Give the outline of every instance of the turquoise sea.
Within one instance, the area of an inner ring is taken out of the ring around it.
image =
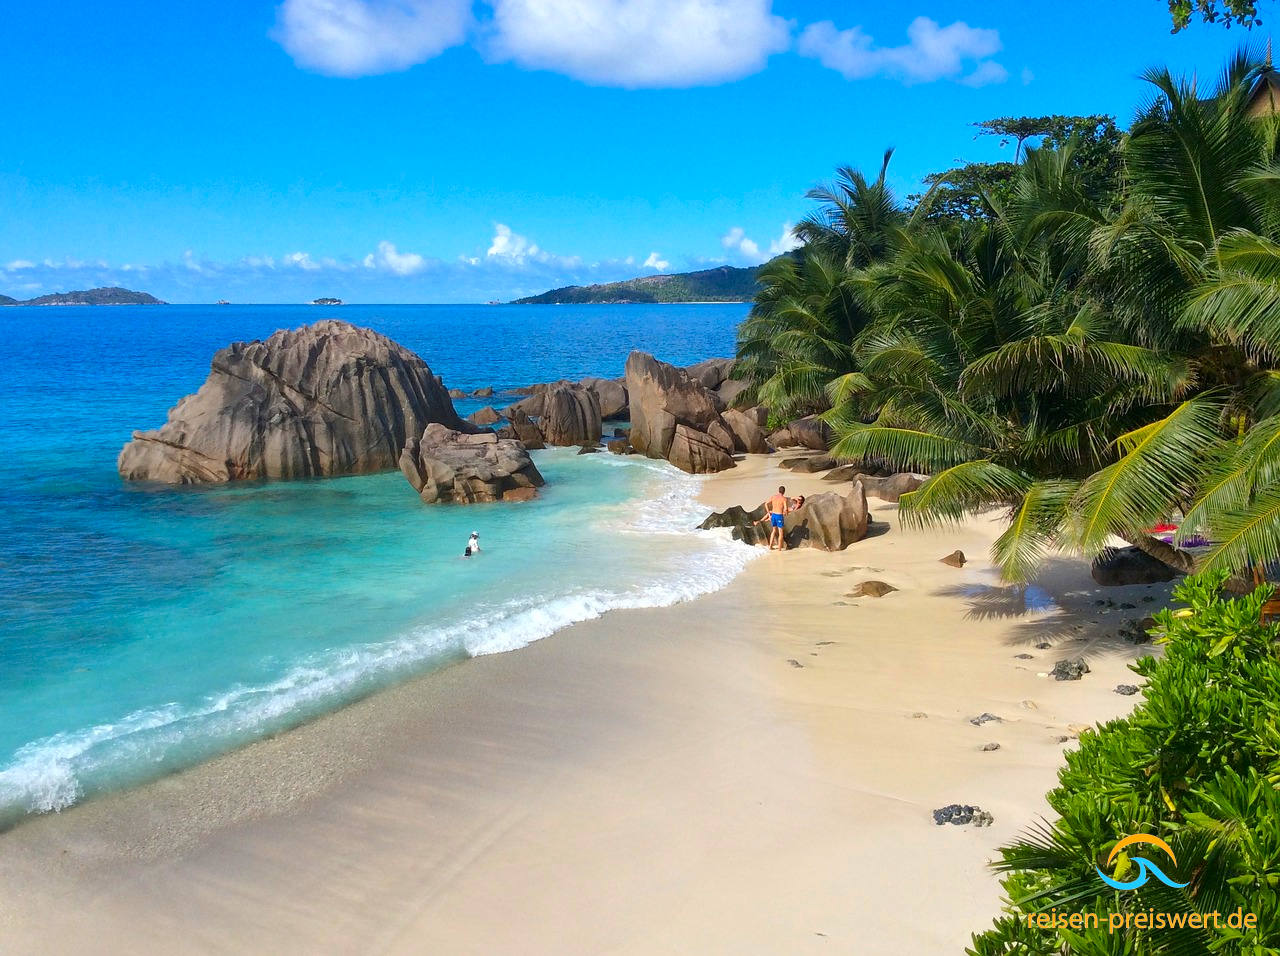
[[[556,449],[533,453],[549,485],[533,503],[461,507],[423,506],[399,473],[316,481],[157,490],[126,485],[116,476],[115,457],[133,429],[158,427],[175,401],[201,385],[217,348],[332,315],[375,328],[422,355],[450,388],[509,387],[561,378],[620,375],[628,350],[641,347],[679,365],[731,352],[746,305],[695,306],[194,306],[0,309],[6,344],[0,355],[0,444],[0,826],[170,772],[334,708],[390,683],[467,657],[510,650],[613,608],[665,605],[722,587],[742,568],[750,553],[713,534],[689,532],[703,512],[693,501],[698,481],[660,462]],[[460,556],[470,530],[479,530],[484,551],[472,561]],[[458,401],[462,415],[481,403]]]

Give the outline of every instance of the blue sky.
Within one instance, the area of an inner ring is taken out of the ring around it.
[[[0,137],[0,293],[18,297],[111,283],[147,290],[173,302],[290,302],[331,294],[362,302],[456,302],[505,299],[559,285],[726,263],[750,265],[787,246],[786,227],[806,212],[805,191],[843,162],[874,170],[885,147],[895,147],[891,178],[904,195],[927,173],[963,160],[1001,158],[997,140],[975,140],[971,123],[998,115],[1109,112],[1126,122],[1147,93],[1137,74],[1158,63],[1211,77],[1248,33],[1201,25],[1171,36],[1165,0],[1053,4],[1013,2],[895,4],[798,0],[234,0],[217,4],[63,2],[9,4],[0,80],[6,93]]]

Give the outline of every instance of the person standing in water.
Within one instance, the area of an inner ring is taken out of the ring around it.
[[[785,486],[779,486],[777,493],[769,498],[765,505],[767,514],[756,522],[756,525],[768,520],[771,526],[769,541],[769,550],[775,550],[775,540],[777,550],[785,550],[784,526],[785,518],[791,509],[791,500],[785,495]]]
[[[470,557],[474,554],[478,554],[480,550],[478,538],[478,532],[473,531],[470,536],[464,552],[464,557]]]

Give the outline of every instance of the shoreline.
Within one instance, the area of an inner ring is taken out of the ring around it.
[[[979,518],[950,533],[913,535],[896,528],[895,507],[872,499],[872,513],[892,530],[838,553],[762,554],[721,591],[670,607],[612,611],[509,653],[474,658],[420,677],[176,775],[21,824],[0,836],[0,886],[9,902],[0,927],[23,951],[50,952],[108,939],[204,952],[270,948],[286,952],[760,950],[857,943],[859,952],[957,951],[998,912],[998,883],[984,864],[1043,811],[1069,728],[1126,713],[1133,701],[1111,692],[1143,649],[1100,635],[1123,614],[1093,606],[1097,591],[1083,561],[1052,561],[1042,584],[1061,612],[1028,611],[1009,589],[994,588],[985,560],[994,522]],[[709,509],[761,499],[781,481],[793,494],[832,490],[833,484],[777,469],[777,458],[754,457],[703,482],[700,498]],[[979,804],[996,815],[992,828],[936,827],[928,811],[952,802]],[[1036,675],[1080,652],[1094,670],[1081,682],[1060,684]],[[846,599],[848,588],[869,575],[901,588],[882,599]],[[1162,602],[1168,587],[1107,589],[1117,602],[1150,595]],[[936,560],[959,547],[972,563],[956,570]],[[968,719],[987,711],[1005,721],[974,728]],[[1030,648],[1041,637],[1056,645],[1043,652]]]

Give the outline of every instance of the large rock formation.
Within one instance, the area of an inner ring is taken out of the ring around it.
[[[643,352],[633,351],[626,362],[626,383],[632,420],[631,443],[637,451],[650,457],[668,460],[683,470],[693,473],[715,472],[732,467],[733,433],[721,418],[715,394],[683,370],[662,362]]]
[[[503,413],[507,420],[511,435],[506,435],[504,430],[500,429],[500,437],[513,437],[530,450],[542,449],[546,447],[541,431],[529,418],[527,414],[513,406],[505,409]]]
[[[789,548],[811,547],[829,551],[842,550],[866,536],[870,518],[865,495],[860,484],[856,483],[848,497],[831,492],[810,496],[801,507],[788,514],[784,522],[784,538]],[[741,506],[732,506],[724,511],[711,514],[699,527],[704,530],[716,528],[729,528],[734,539],[752,545],[768,543],[769,525],[757,523],[765,516],[765,506],[761,504],[749,511]]]
[[[495,433],[465,434],[438,424],[426,426],[421,438],[408,439],[399,460],[400,468],[424,502],[467,503],[506,500],[524,500],[533,496],[544,481],[523,445],[517,441],[499,438]]]
[[[763,430],[757,422],[754,416],[736,409],[731,409],[722,413],[722,418],[734,436],[736,451],[755,454],[769,452],[769,446]]]
[[[789,547],[812,547],[828,551],[842,550],[865,537],[869,523],[869,513],[865,494],[861,482],[855,482],[850,494],[845,497],[831,491],[807,497],[802,507],[790,513],[784,522],[784,533]]]
[[[588,377],[582,379],[579,384],[595,393],[599,399],[601,419],[606,420],[625,420],[628,416],[628,397],[624,379],[605,379]]]
[[[912,473],[897,473],[886,477],[879,477],[866,474],[857,474],[853,480],[862,482],[868,496],[875,497],[887,502],[898,502],[902,495],[915,491],[927,480],[928,476]]]
[[[832,435],[829,425],[812,415],[791,422],[783,429],[771,436],[776,447],[800,446],[819,451],[827,451],[831,443]]]
[[[137,432],[119,455],[118,470],[125,479],[183,484],[269,478],[295,478],[370,473],[394,468],[407,439],[434,422],[463,431],[475,430],[457,416],[447,392],[421,358],[378,333],[337,320],[326,320],[294,330],[277,332],[265,341],[233,344],[214,355],[210,375],[197,392],[184,398],[170,411],[167,423],[157,431]]]
[[[1167,582],[1182,573],[1136,547],[1108,548],[1093,560],[1090,573],[1097,584],[1104,586],[1121,586]]]
[[[596,392],[586,388],[575,386],[557,386],[541,394],[542,406],[538,427],[546,444],[560,446],[595,444],[600,441],[602,430],[600,403]]]
[[[689,366],[684,369],[690,379],[697,382],[707,389],[715,392],[730,377],[736,361],[731,358],[713,358],[704,360]]]

